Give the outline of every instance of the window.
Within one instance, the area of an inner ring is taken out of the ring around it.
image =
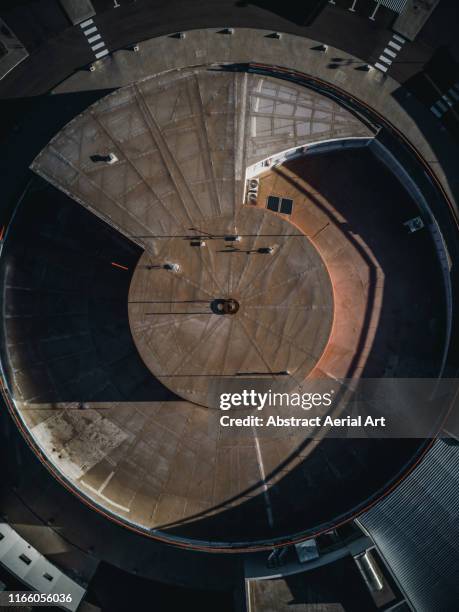
[[[282,198],[281,204],[280,211],[283,214],[291,215],[293,206],[293,200],[291,199],[286,198]]]
[[[47,572],[43,574],[43,577],[47,580],[51,582],[53,580],[53,576],[52,576],[48,573]]]
[[[24,554],[21,554],[19,557],[19,559],[25,563],[26,565],[30,565],[31,563],[31,559]]]
[[[267,209],[276,212],[280,212],[281,214],[290,215],[292,214],[293,206],[293,200],[289,198],[282,198],[274,195],[270,195],[267,199]]]
[[[270,195],[267,199],[267,208],[272,211],[277,212],[279,211],[280,199],[280,198],[276,196]]]

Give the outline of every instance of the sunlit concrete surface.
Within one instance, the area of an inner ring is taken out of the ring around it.
[[[289,222],[267,210],[245,206],[233,218],[230,214],[206,221],[205,235],[193,240],[193,234],[163,239],[156,258],[146,251],[135,271],[129,294],[129,317],[134,339],[144,361],[159,379],[181,397],[217,409],[219,394],[227,391],[228,377],[265,376],[271,385],[276,378],[283,378],[283,391],[299,388],[321,356],[328,341],[333,319],[333,292],[326,266],[306,236],[293,228]],[[223,298],[235,302],[235,312],[219,313],[218,307]],[[166,267],[178,265],[177,272]],[[200,241],[204,246],[192,246]]]
[[[4,250],[3,268],[6,296],[5,326],[7,377],[19,415],[39,450],[76,491],[105,511],[156,536],[207,544],[264,541],[326,526],[359,507],[399,471],[419,445],[414,441],[316,440],[301,435],[257,437],[250,430],[239,438],[209,424],[209,409],[181,399],[181,390],[166,382],[161,386],[151,371],[160,366],[136,353],[128,318],[129,294],[135,287],[137,274],[146,274],[145,265],[171,263],[182,257],[180,270],[151,268],[151,280],[158,271],[169,282],[191,268],[200,271],[199,257],[212,257],[220,243],[242,249],[247,231],[241,223],[241,242],[205,238],[206,246],[191,247],[188,227],[180,247],[160,257],[165,238],[150,240],[145,250],[76,203],[60,201],[58,191],[44,187],[28,194]],[[443,299],[434,244],[427,232],[408,237],[403,223],[417,208],[397,179],[365,148],[297,157],[261,174],[257,205],[240,202],[235,216],[211,217],[192,234],[235,235],[231,221],[258,216],[272,228],[289,228],[325,266],[334,290],[334,324],[314,369],[319,376],[437,376],[443,348]],[[269,194],[293,199],[291,216],[266,209]],[[273,262],[277,253],[241,254],[237,252],[221,255]],[[414,304],[399,332],[402,303]],[[148,325],[160,324],[161,315],[148,315]],[[234,315],[210,314],[214,320],[238,317]],[[261,274],[257,282],[270,286],[270,278]],[[113,268],[111,261],[123,263],[128,270]],[[385,249],[387,235],[391,236],[392,250]],[[428,320],[422,339],[417,329]],[[177,359],[177,347],[174,343],[170,358]],[[356,172],[366,179],[354,182]],[[424,277],[431,279],[427,292]],[[254,274],[260,264],[253,260]]]
[[[41,457],[64,483],[94,507],[148,534],[193,545],[246,546],[317,532],[353,515],[384,490],[422,445],[416,440],[387,448],[391,441],[325,439],[310,429],[260,437],[255,428],[232,433],[215,423],[219,394],[232,385],[265,385],[291,390],[311,380],[340,385],[339,378],[438,376],[445,346],[445,299],[435,245],[427,230],[408,237],[404,221],[420,213],[412,197],[368,146],[378,132],[367,118],[342,106],[336,94],[208,62],[251,58],[266,50],[266,60],[273,60],[276,42],[255,30],[229,37],[208,31],[193,32],[184,39],[163,38],[148,43],[149,50],[175,47],[175,54],[141,52],[135,60],[122,51],[102,62],[93,73],[75,75],[55,91],[124,85],[83,111],[52,138],[30,166],[37,176],[18,210],[2,252],[2,277],[5,283],[2,361],[17,420]],[[286,36],[278,47],[278,60],[301,64],[308,41]],[[363,74],[355,74],[348,82],[338,70],[335,79],[358,93]],[[258,168],[256,194],[247,181],[247,168]],[[311,54],[311,75],[320,71],[323,55]],[[381,103],[394,89],[389,80],[382,85]],[[268,206],[272,196],[287,204],[285,209]],[[393,121],[404,122],[399,108]]]
[[[457,185],[454,162],[433,114],[428,111],[419,116],[418,110],[412,107],[410,94],[400,89],[400,84],[390,75],[374,70],[367,72],[359,70],[365,63],[364,58],[343,51],[339,46],[329,45],[326,53],[319,52],[320,40],[283,33],[281,41],[270,38],[267,30],[245,28],[236,28],[231,36],[219,35],[220,29],[189,30],[183,40],[169,36],[162,36],[142,41],[139,54],[127,49],[120,49],[104,59],[94,72],[79,70],[67,78],[54,89],[55,94],[120,87],[172,69],[182,69],[192,64],[201,66],[213,63],[217,69],[221,66],[256,62],[270,66],[279,66],[318,78],[326,85],[336,86],[376,111],[404,134],[423,156],[427,163],[440,181],[457,209]],[[340,67],[329,60],[334,57],[341,58]]]
[[[55,137],[33,163],[33,169],[121,231],[149,249],[155,250],[148,237],[182,233],[207,218],[235,212],[243,201],[245,168],[275,153],[312,142],[356,136],[372,136],[371,132],[351,114],[327,98],[303,88],[252,75],[205,70],[185,71],[169,73],[128,86],[103,99],[74,120]],[[114,153],[119,161],[109,165],[93,158]]]

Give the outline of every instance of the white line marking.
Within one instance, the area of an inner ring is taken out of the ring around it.
[[[110,52],[106,49],[102,51],[95,54],[96,58],[99,58],[104,56],[108,54]]]
[[[378,58],[382,61],[390,65],[391,63],[392,65],[392,60],[388,58],[386,58],[386,57],[382,55]]]
[[[393,34],[393,38],[402,44],[406,43],[405,42],[405,39],[400,36],[396,34]]]
[[[262,485],[263,493],[265,500],[266,509],[268,520],[270,527],[273,527],[274,523],[271,503],[268,488],[266,483],[266,479],[260,446],[259,443],[255,428],[253,429],[256,451],[260,474],[262,479]]]
[[[99,488],[98,491],[100,493],[104,490],[111,480],[115,473],[116,472],[112,471],[103,482]]]
[[[88,39],[88,43],[92,43],[100,39],[101,39],[101,35],[99,34],[96,35]]]
[[[383,65],[378,62],[376,64],[375,62],[375,67],[384,72],[386,72],[388,69],[388,67]]]
[[[84,34],[87,36],[92,33],[97,32],[97,27],[93,27],[86,30],[85,29]]]
[[[85,21],[81,23],[80,22],[80,27],[83,29],[89,25],[92,25],[90,24],[94,23],[93,19],[89,19]]]
[[[383,53],[391,57],[395,58],[397,54],[389,49],[390,48],[385,48]]]
[[[102,42],[100,42],[95,45],[91,46],[92,50],[94,51],[101,48],[105,46],[105,44],[102,40]]]
[[[453,102],[452,101],[448,96],[447,94],[444,94],[442,97],[449,106],[451,107],[453,106]]]
[[[82,484],[90,490],[96,494],[105,501],[113,506],[126,512],[126,513],[130,513],[130,509],[115,502],[106,496],[101,493],[97,490],[85,482],[81,480],[80,479],[81,484]]]
[[[459,96],[453,88],[451,88],[448,90],[448,94],[454,98],[454,100],[459,101]]]
[[[441,118],[442,114],[441,112],[437,110],[437,109],[434,104],[430,109],[432,113],[439,118]]]
[[[402,47],[399,45],[395,43],[391,40],[390,42],[389,40],[388,46],[390,46],[398,51],[400,51]]]

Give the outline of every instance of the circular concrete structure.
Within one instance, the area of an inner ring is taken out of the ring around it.
[[[207,220],[204,235],[177,236],[164,239],[155,257],[146,251],[140,259],[132,278],[129,295],[129,319],[134,341],[146,365],[161,382],[184,399],[213,408],[218,407],[218,395],[224,391],[227,378],[246,376],[262,376],[274,381],[281,376],[283,390],[288,391],[300,385],[321,357],[329,338],[333,317],[333,291],[326,267],[311,242],[283,217],[265,209],[244,207],[237,216]],[[224,313],[231,316],[215,316]]]
[[[423,447],[423,440],[335,439],[306,430],[260,438],[253,429],[231,434],[215,423],[218,393],[250,383],[290,391],[315,381],[344,387],[342,379],[437,377],[441,369],[445,342],[445,292],[435,243],[427,230],[408,237],[404,221],[421,213],[409,193],[382,161],[374,142],[375,130],[337,101],[312,89],[266,76],[203,67],[174,70],[123,87],[97,102],[63,128],[36,158],[31,168],[43,178],[22,202],[1,254],[6,307],[1,355],[15,418],[41,459],[72,491],[98,511],[146,535],[190,547],[216,549],[265,547],[307,537],[350,519],[384,493],[403,474]],[[249,179],[258,179],[255,195]],[[281,208],[270,208],[274,196]]]

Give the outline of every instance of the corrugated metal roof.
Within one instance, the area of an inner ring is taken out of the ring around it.
[[[443,440],[438,440],[429,451],[423,461],[396,490],[359,519],[367,530],[394,573],[417,612],[451,612],[458,609],[459,591],[459,445]]]

